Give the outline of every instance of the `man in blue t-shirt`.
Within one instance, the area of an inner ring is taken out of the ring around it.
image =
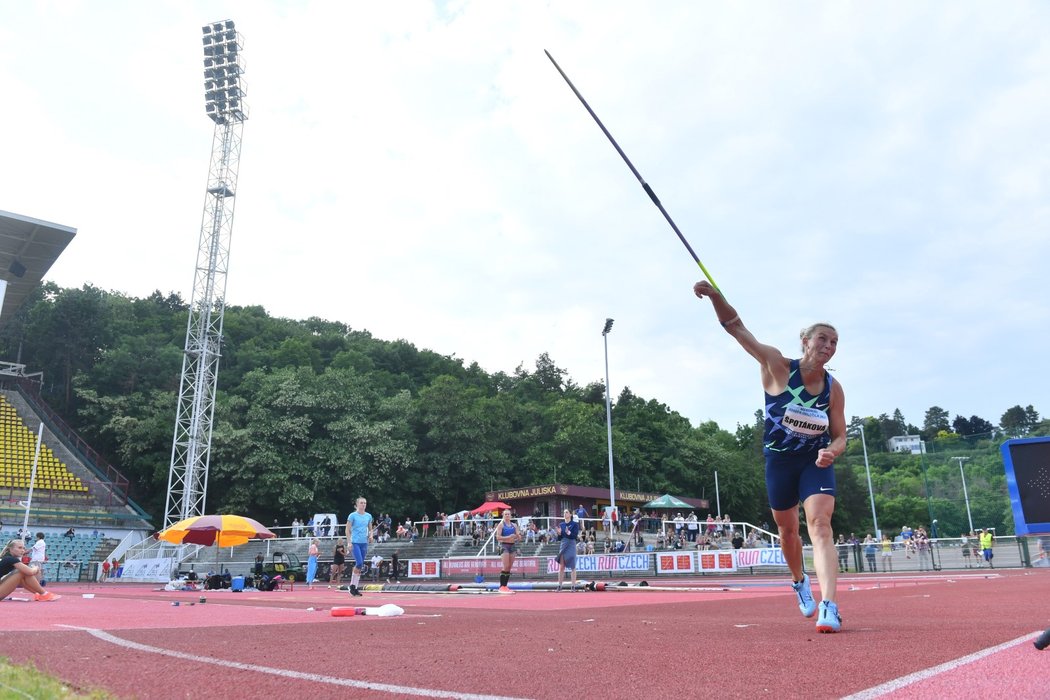
[[[577,509],[575,515],[581,531],[585,531],[586,529],[585,519],[588,517],[588,512],[581,503]]]
[[[364,561],[367,550],[373,539],[372,516],[366,512],[367,500],[363,497],[358,497],[356,501],[356,509],[348,517],[346,527],[346,537],[350,544],[355,563],[351,577],[350,592],[354,597],[363,595],[358,589]]]

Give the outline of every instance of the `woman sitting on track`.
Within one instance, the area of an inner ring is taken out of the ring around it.
[[[522,538],[517,524],[511,520],[511,509],[505,509],[502,514],[502,520],[497,526],[495,536],[496,541],[500,543],[502,549],[501,558],[502,568],[500,576],[499,593],[513,593],[508,584],[517,550],[516,545]]]
[[[558,591],[562,589],[565,571],[568,567],[572,569],[572,583],[571,590],[575,592],[577,583],[576,558],[579,533],[579,523],[575,522],[571,510],[565,509],[563,514],[564,520],[558,524],[557,537],[560,543],[560,547],[557,559],[560,565],[558,576]]]
[[[37,579],[38,567],[24,564],[21,558],[25,555],[26,549],[23,539],[13,539],[7,543],[6,547],[0,553],[0,601],[12,593],[16,588],[21,587],[33,592],[35,601],[46,602],[58,600],[61,596],[45,591]]]

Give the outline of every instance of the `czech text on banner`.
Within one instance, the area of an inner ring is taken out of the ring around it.
[[[787,567],[787,563],[780,548],[760,548],[758,549],[745,549],[735,550],[736,558],[736,564],[738,568],[743,568],[759,566],[768,566]]]

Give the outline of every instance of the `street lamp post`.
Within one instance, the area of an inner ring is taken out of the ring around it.
[[[935,540],[937,536],[936,531],[936,526],[937,520],[933,517],[932,505],[927,474],[927,469],[925,461],[926,446],[924,441],[920,441],[920,463],[924,484],[925,495],[927,503],[929,516],[933,532],[932,533]]]
[[[607,318],[602,333],[604,342],[605,356],[605,363],[606,385],[605,389],[606,399],[607,427],[608,457],[609,471],[610,510],[610,520],[611,522],[612,512],[616,508],[614,485],[614,469],[612,443],[611,420],[611,408],[609,375],[608,352],[608,341],[607,337],[611,330],[614,322],[613,318]]]
[[[962,456],[952,458],[959,462],[960,473],[962,480],[964,495],[969,526],[969,532],[974,532],[971,512],[966,481],[964,472],[963,463],[969,459],[968,457],[960,457]]]
[[[866,441],[863,424],[858,424],[861,436],[864,460],[868,485],[870,503],[872,512],[875,535],[878,540],[881,540],[881,533],[878,525],[874,499],[873,490],[868,454],[866,447]]]

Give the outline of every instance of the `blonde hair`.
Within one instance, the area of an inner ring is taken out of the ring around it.
[[[9,541],[5,546],[1,552],[0,550],[0,556],[4,556],[10,554],[10,549],[14,544],[19,544],[25,548],[25,541],[19,538],[16,538]]]
[[[828,331],[832,331],[837,334],[838,332],[833,324],[821,322],[819,323],[815,323],[812,325],[808,325],[798,332],[798,339],[801,340],[804,338],[812,338],[814,333],[817,331],[817,328],[827,328]]]
[[[817,322],[803,329],[799,332],[800,341],[804,341],[806,339],[812,338],[817,328],[826,328],[837,334],[839,333],[836,328],[829,323],[823,322]]]

